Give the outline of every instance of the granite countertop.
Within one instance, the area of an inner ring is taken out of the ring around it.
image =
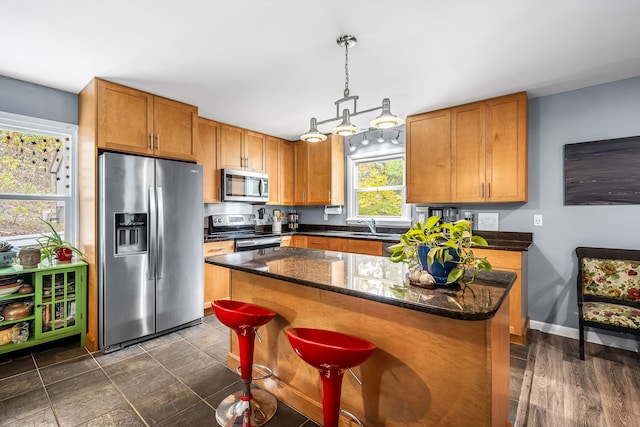
[[[484,320],[492,318],[505,300],[516,277],[515,273],[496,271],[490,273],[480,272],[475,284],[470,285],[465,291],[446,289],[426,289],[408,284],[406,279],[407,265],[399,263],[394,263],[385,257],[319,250],[284,247],[257,250],[209,257],[205,259],[207,263],[272,278],[370,300],[449,318],[464,320]]]

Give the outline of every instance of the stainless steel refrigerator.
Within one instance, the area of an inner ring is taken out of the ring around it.
[[[99,203],[98,224],[99,246],[98,251],[99,343],[101,350],[110,351],[143,339],[199,320],[203,315],[203,240],[202,235],[203,213],[203,179],[202,166],[183,162],[112,153],[104,153],[99,156]]]

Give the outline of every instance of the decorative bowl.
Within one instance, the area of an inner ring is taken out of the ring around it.
[[[15,251],[9,250],[11,251],[4,252],[0,252],[0,268],[10,267],[13,263],[13,262],[17,255]]]

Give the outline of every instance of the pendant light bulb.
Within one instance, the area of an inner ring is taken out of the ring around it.
[[[386,129],[394,127],[399,125],[403,123],[402,119],[394,115],[390,111],[390,101],[388,98],[384,98],[382,102],[382,112],[378,117],[371,121],[370,126],[381,129]]]
[[[333,134],[344,136],[350,136],[355,134],[360,130],[350,122],[350,114],[348,108],[343,110],[342,122],[332,130]]]
[[[369,140],[367,137],[366,132],[365,133],[361,142],[362,145],[364,146],[368,145],[370,141]]]
[[[302,141],[311,142],[311,143],[316,142],[321,142],[326,140],[327,136],[319,132],[317,128],[317,122],[316,118],[311,118],[310,123],[310,129],[307,133],[303,134],[300,138]]]

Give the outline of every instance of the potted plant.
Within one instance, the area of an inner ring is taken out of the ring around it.
[[[480,236],[472,234],[470,221],[462,220],[451,223],[440,223],[440,216],[431,216],[424,223],[418,222],[414,223],[407,232],[401,235],[399,243],[390,247],[393,252],[390,259],[394,262],[403,262],[412,267],[409,278],[414,283],[419,282],[422,286],[433,287],[437,284],[452,285],[464,280],[467,269],[473,267],[473,273],[466,283],[473,283],[480,270],[492,271],[491,263],[485,258],[476,258],[473,253],[472,246],[487,246],[486,240]]]
[[[51,233],[42,233],[40,237],[36,239],[39,243],[42,254],[42,259],[48,258],[49,264],[52,264],[52,259],[55,257],[60,263],[70,262],[74,252],[81,257],[85,257],[83,253],[68,242],[64,241],[60,235],[55,229],[49,221],[42,220],[48,227]]]

